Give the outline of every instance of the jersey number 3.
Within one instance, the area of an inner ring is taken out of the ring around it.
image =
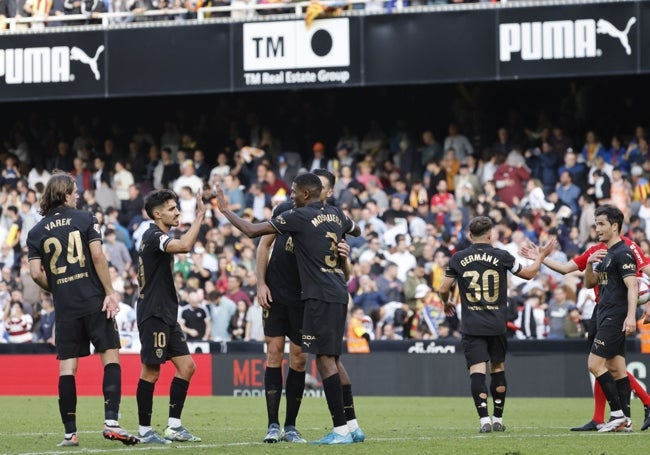
[[[78,262],[81,268],[84,268],[86,260],[83,250],[81,236],[79,231],[74,231],[69,233],[67,245],[67,254],[66,258],[67,264],[71,265]],[[56,237],[50,237],[44,242],[43,246],[46,253],[52,255],[50,259],[50,272],[55,275],[66,273],[67,269],[67,265],[57,266],[57,263],[63,251],[61,243]]]
[[[493,303],[497,301],[499,292],[499,283],[500,281],[498,272],[494,270],[485,270],[482,274],[476,271],[465,271],[463,274],[463,278],[469,278],[470,281],[467,285],[469,292],[466,293],[466,299],[472,303],[477,303],[481,301],[488,303]]]

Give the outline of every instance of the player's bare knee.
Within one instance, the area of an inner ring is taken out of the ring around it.
[[[483,399],[487,399],[488,396],[487,393],[480,393],[479,396],[479,398]]]
[[[497,386],[496,389],[497,392],[500,393],[505,393],[506,391],[506,386]]]
[[[307,359],[307,355],[302,353],[297,354],[291,353],[290,358],[290,368],[296,371],[300,372],[305,371],[306,367]]]

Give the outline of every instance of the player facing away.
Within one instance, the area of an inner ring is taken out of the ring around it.
[[[117,440],[127,445],[137,444],[138,440],[119,426],[118,419],[121,396],[121,369],[119,361],[120,340],[114,317],[119,310],[120,297],[113,289],[108,270],[108,264],[102,249],[102,238],[98,222],[90,212],[76,210],[78,194],[74,177],[64,173],[55,173],[48,182],[41,197],[40,213],[45,217],[29,231],[27,240],[30,275],[41,288],[52,293],[55,309],[55,344],[59,366],[59,408],[65,431],[64,439],[58,446],[78,446],[76,419],[77,398],[75,376],[78,366],[78,358],[90,355],[90,342],[95,347],[104,366],[104,374],[102,383],[105,417],[103,435],[106,439]]]
[[[136,392],[139,421],[139,437],[142,443],[157,443],[164,444],[173,441],[198,442],[202,440],[181,425],[181,416],[190,382],[196,368],[188,348],[185,337],[177,320],[178,300],[172,275],[173,255],[190,251],[197,238],[206,210],[200,191],[196,196],[196,216],[188,230],[178,239],[169,236],[171,228],[179,225],[180,213],[176,194],[166,189],[150,192],[145,201],[145,211],[154,222],[143,235],[139,252],[138,269],[140,292],[137,303],[137,321],[141,345],[141,373]],[[170,359],[177,371],[170,385],[169,415],[163,438],[154,431],[151,425],[154,389],[156,383],[159,378],[161,365]]]
[[[345,233],[359,235],[359,228],[337,208],[326,205],[321,202],[322,183],[319,177],[309,172],[296,177],[292,186],[291,198],[296,208],[277,217],[266,223],[253,224],[242,219],[229,210],[221,187],[216,185],[216,196],[219,209],[232,224],[250,238],[270,234],[291,233],[298,263],[301,286],[301,298],[305,304],[305,313],[303,321],[302,350],[316,355],[316,362],[323,384],[327,402],[333,422],[333,431],[314,443],[323,444],[345,444],[355,442],[346,418],[341,380],[337,364],[342,348],[343,333],[347,310],[348,295],[343,271],[339,263],[338,243]]]
[[[586,268],[589,257],[597,251],[607,249],[606,243],[601,242],[592,246],[580,255],[567,262],[563,262],[547,257],[542,264],[559,273],[566,274],[578,271],[583,272]],[[596,431],[603,425],[606,403],[606,397],[598,381],[594,381],[593,395],[594,399],[594,412],[591,420],[582,426],[571,427],[570,431]],[[644,406],[644,421],[640,429],[644,431],[650,427],[650,395],[628,370],[627,375],[632,390]],[[637,266],[637,277],[644,274],[650,277],[650,259],[646,257],[640,247],[635,242],[624,236],[620,236],[621,240],[632,250]],[[594,341],[597,323],[597,311],[594,310],[587,326],[587,345],[591,347]],[[521,247],[521,253],[525,258],[534,260],[538,253],[536,246],[529,243]],[[599,287],[598,285],[593,287],[597,304],[599,300]],[[648,304],[644,310],[648,311]]]
[[[624,217],[620,209],[612,205],[598,206],[595,212],[596,232],[598,240],[606,244],[607,250],[598,250],[589,257],[585,271],[585,285],[589,288],[599,285],[599,296],[597,322],[595,337],[588,359],[589,370],[600,384],[610,406],[610,419],[599,428],[598,432],[610,432],[631,429],[630,408],[631,385],[626,372],[625,351],[625,338],[636,331],[636,320],[635,316],[638,298],[638,288],[636,260],[631,250],[620,238]]]
[[[507,273],[510,272],[519,277],[528,280],[536,275],[544,258],[552,252],[555,244],[554,240],[542,247],[538,258],[531,265],[524,267],[516,262],[515,258],[505,250],[495,248],[491,245],[493,224],[489,217],[479,216],[471,220],[468,227],[471,244],[468,248],[457,252],[451,258],[440,289],[440,295],[445,304],[446,314],[452,316],[455,311],[454,303],[448,300],[452,286],[457,282],[461,306],[461,322],[462,344],[469,372],[471,392],[479,417],[479,432],[505,431],[503,416],[507,387],[505,372],[505,360],[507,349],[506,327],[507,321]],[[488,409],[488,389],[486,385],[487,362],[490,362],[490,374],[491,378],[490,391],[493,401],[493,416],[490,420]]]

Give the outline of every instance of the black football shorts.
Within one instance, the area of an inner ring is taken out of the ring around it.
[[[625,341],[626,337],[624,332],[622,331],[624,320],[619,318],[611,319],[607,318],[598,325],[593,343],[590,352],[606,359],[611,359],[618,355],[625,356]]]
[[[121,347],[120,343],[119,332],[114,318],[106,319],[106,312],[98,311],[75,320],[63,321],[57,321],[55,324],[55,343],[58,360],[63,360],[82,357],[90,355],[90,342],[95,347],[95,351],[102,353],[111,349],[118,349]]]
[[[330,303],[312,299],[305,300],[302,340],[302,348],[303,352],[319,355],[340,356],[342,351],[343,336],[347,314],[347,305],[336,303]]]
[[[462,344],[468,368],[473,365],[489,361],[494,364],[504,362],[507,350],[507,339],[505,334],[501,335],[487,336],[477,336],[462,334]]]
[[[264,333],[267,337],[282,337],[287,336],[295,344],[300,346],[302,342],[302,327],[304,316],[304,304],[289,305],[277,302],[271,302],[271,309],[264,309],[263,315]]]
[[[159,318],[149,318],[138,325],[141,348],[141,360],[143,364],[152,365],[163,364],[169,359],[180,356],[190,354],[185,335],[182,331],[179,324],[169,325]]]

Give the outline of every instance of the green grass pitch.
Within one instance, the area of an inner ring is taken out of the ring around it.
[[[588,421],[592,413],[592,402],[588,399],[512,398],[507,400],[504,421],[508,430],[504,433],[478,434],[478,421],[471,398],[405,397],[357,397],[355,404],[359,420],[367,436],[366,442],[347,446],[328,447],[281,443],[270,445],[260,443],[266,431],[265,401],[260,397],[239,398],[227,397],[189,397],[183,412],[183,424],[204,440],[200,443],[175,443],[168,446],[150,445],[124,446],[118,442],[104,440],[101,435],[103,406],[101,398],[79,397],[77,416],[80,444],[79,448],[60,448],[55,445],[63,438],[56,397],[4,397],[0,397],[0,454],[126,453],[249,454],[370,454],[446,454],[460,455],[483,454],[613,454],[644,453],[650,443],[650,432],[639,431],[643,418],[641,402],[632,399],[632,416],[636,427],[634,433],[622,434],[577,433],[568,431],[569,427]],[[307,440],[319,439],[330,427],[331,423],[324,398],[304,398],[297,425]],[[120,424],[131,432],[138,431],[135,397],[125,397],[122,403]],[[160,433],[166,423],[166,399],[156,398],[152,424]],[[284,399],[281,406],[281,421],[284,413]]]

